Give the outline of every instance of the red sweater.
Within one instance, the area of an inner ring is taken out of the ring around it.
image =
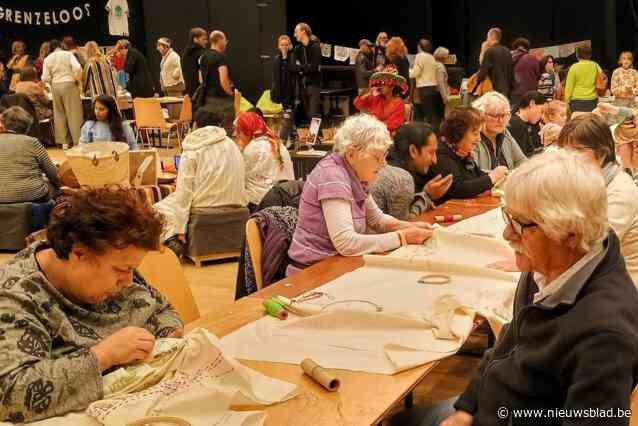
[[[369,113],[374,116],[385,124],[392,135],[405,121],[404,108],[404,101],[400,98],[396,98],[392,101],[388,101],[385,97],[381,96],[367,95],[369,96],[359,96],[354,101],[354,105],[359,111]]]

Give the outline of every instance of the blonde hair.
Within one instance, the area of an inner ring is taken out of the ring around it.
[[[43,60],[44,59],[50,54],[50,47],[49,42],[43,42],[40,47],[39,52],[39,58]]]
[[[89,59],[97,57],[102,57],[103,55],[98,45],[95,41],[90,41],[85,44],[85,50],[87,59]]]
[[[352,149],[356,150],[361,153],[366,154],[371,150],[376,149],[386,149],[391,146],[393,142],[386,125],[373,116],[368,114],[358,114],[348,118],[335,134],[334,143],[334,152],[342,156],[348,151]]]
[[[632,52],[628,51],[624,51],[620,53],[618,60],[618,64],[621,65],[622,65],[622,63],[623,57],[628,56],[633,66],[634,61],[634,57]]]
[[[519,167],[508,177],[505,187],[505,197],[506,205],[538,225],[548,238],[556,242],[562,242],[572,234],[577,240],[575,249],[587,253],[604,240],[607,235],[609,227],[607,212],[607,193],[604,179],[599,168],[585,158],[583,154],[558,149],[544,152],[531,158]]]

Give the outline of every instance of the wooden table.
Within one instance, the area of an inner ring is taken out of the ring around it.
[[[392,376],[340,370],[335,371],[342,384],[340,390],[334,393],[328,392],[304,375],[298,365],[242,360],[241,363],[266,375],[300,385],[300,395],[292,400],[266,408],[267,416],[266,425],[367,425],[378,424],[396,404],[401,402],[428,373],[436,366],[436,362],[421,366]],[[187,331],[197,327],[203,327],[222,337],[264,316],[262,301],[276,294],[288,297],[294,297],[320,286],[364,265],[363,257],[347,257],[335,256],[240,300],[222,307],[214,313],[205,316],[187,326]],[[488,197],[474,200],[462,201],[453,200],[434,210],[420,216],[419,220],[432,220],[434,215],[445,214],[462,214],[467,218],[489,211],[500,204],[500,199]]]

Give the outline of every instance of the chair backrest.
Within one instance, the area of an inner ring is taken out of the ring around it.
[[[255,275],[256,286],[258,291],[262,289],[263,285],[262,260],[262,252],[263,246],[261,238],[261,234],[257,223],[255,219],[251,218],[246,222],[246,241],[250,255]]]
[[[164,248],[164,251],[152,251],[147,254],[142,263],[138,269],[139,273],[145,278],[147,282],[161,292],[173,306],[180,315],[185,324],[187,324],[200,318],[200,314],[189,286],[179,261],[175,254],[169,249]]]
[[[185,95],[183,99],[182,109],[181,110],[179,120],[181,122],[188,122],[188,123],[192,122],[193,118],[192,102],[190,96],[186,95]]]
[[[631,394],[630,405],[631,412],[632,414],[630,418],[630,426],[638,426],[638,385]]]
[[[166,122],[162,110],[160,100],[155,98],[135,98],[133,101],[135,120],[138,128],[166,128]]]
[[[409,103],[405,103],[407,104],[404,104],[404,118],[406,123],[409,123],[413,121],[413,112],[414,108],[413,104]]]

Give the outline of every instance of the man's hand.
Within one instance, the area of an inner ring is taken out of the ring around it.
[[[447,419],[440,423],[440,426],[471,426],[473,422],[473,416],[467,412],[461,411],[456,411],[456,412],[447,418]]]
[[[425,185],[424,190],[432,200],[437,200],[443,197],[448,191],[453,181],[453,175],[448,175],[445,177],[443,177],[439,174],[431,180]]]

